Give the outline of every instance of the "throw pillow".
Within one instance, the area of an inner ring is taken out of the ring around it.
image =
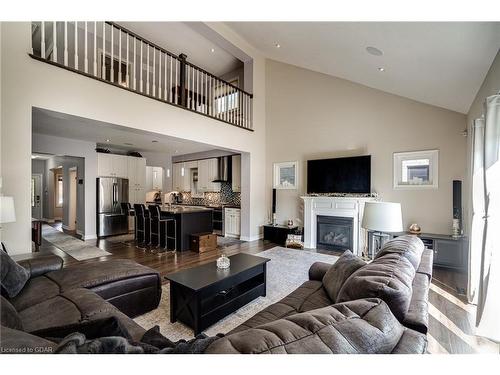
[[[18,264],[4,251],[0,249],[0,273],[1,285],[2,289],[6,292],[9,298],[15,297],[22,289],[29,278],[29,272],[24,268]]]
[[[0,321],[3,326],[13,329],[22,331],[23,329],[22,321],[18,313],[14,307],[7,299],[0,295]]]
[[[338,294],[342,286],[349,277],[357,270],[367,264],[361,258],[350,252],[352,251],[346,250],[339,258],[329,269],[324,276],[322,281],[325,289],[328,295],[333,302],[336,302]]]

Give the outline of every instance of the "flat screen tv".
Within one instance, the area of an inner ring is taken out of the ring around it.
[[[313,194],[342,193],[371,193],[371,155],[365,156],[336,158],[332,159],[308,160],[307,165],[307,194]]]

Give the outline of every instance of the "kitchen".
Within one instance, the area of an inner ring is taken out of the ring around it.
[[[97,156],[98,162],[98,180],[114,179],[127,184],[111,194],[115,202],[127,201],[132,205],[136,203],[155,204],[162,204],[162,211],[168,209],[171,214],[176,214],[177,220],[181,220],[181,210],[184,215],[189,212],[191,219],[196,211],[202,216],[204,209],[211,212],[213,232],[220,236],[239,238],[240,228],[241,156],[222,152],[209,152],[175,156],[164,165],[149,165],[153,158],[138,157],[147,155],[131,154],[127,155],[99,152]],[[134,217],[124,218],[118,211],[118,205],[114,204],[117,213],[98,212],[98,233],[99,237],[126,233],[134,228]],[[188,233],[178,233],[181,237],[180,247],[185,250]],[[204,218],[193,221],[206,222]],[[189,230],[197,231],[195,226]],[[178,225],[182,228],[187,225]],[[119,190],[121,195],[117,196]]]

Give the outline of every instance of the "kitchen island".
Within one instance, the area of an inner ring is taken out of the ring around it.
[[[161,206],[161,214],[162,218],[174,218],[176,222],[177,231],[176,235],[177,239],[176,243],[176,247],[178,251],[190,250],[190,234],[209,232],[213,232],[213,210],[205,207],[187,207],[168,205],[165,204]]]

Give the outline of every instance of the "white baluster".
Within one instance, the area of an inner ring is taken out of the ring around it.
[[[153,63],[152,82],[152,96],[155,97],[156,91],[156,79],[155,75],[156,71],[156,49],[153,45]]]
[[[41,21],[41,56],[44,60],[45,58],[46,53],[45,40],[45,21]]]
[[[84,42],[84,50],[85,48],[84,55],[84,69],[85,73],[88,73],[88,51],[87,53],[88,45],[88,23],[89,22],[85,21],[85,25]]]
[[[165,54],[164,59],[165,59],[164,63],[164,100],[167,101],[168,99],[167,79],[167,75],[168,71],[167,67],[169,55],[167,54]]]
[[[180,104],[178,102],[178,83],[177,79],[178,71],[178,62],[176,58],[175,65],[175,96],[174,101],[176,104]]]
[[[133,47],[134,45],[133,52],[133,90],[136,91],[137,89],[136,79],[137,74],[136,57],[136,39],[134,35],[133,37]]]
[[[193,92],[192,97],[193,109],[197,110],[196,109],[196,105],[195,88],[195,75],[196,73],[194,68],[192,66],[192,78],[193,82],[192,87],[193,85],[192,92]]]
[[[158,50],[158,56],[159,64],[158,62],[159,67],[158,72],[158,98],[161,99],[162,95],[162,82],[161,78],[162,70],[162,51],[160,50]]]
[[[75,41],[74,45],[74,57],[75,63],[74,61],[75,67],[75,69],[78,70],[78,30],[78,24],[76,20],[75,23],[74,28],[75,26],[74,37]]]
[[[129,35],[130,34],[126,33],[126,44],[127,42],[126,51],[126,56],[127,54],[126,61],[126,87],[129,88],[130,86],[130,81],[129,62]]]
[[[53,45],[52,56],[52,60],[53,62],[57,62],[58,59],[57,54],[57,30],[56,32],[57,25],[55,21],[53,23]]]
[[[106,41],[105,35],[106,27],[106,22],[103,22],[103,32],[102,53],[101,60],[102,58],[101,69],[101,77],[102,79],[106,79],[105,60],[106,55],[105,51]]]
[[[140,91],[142,94],[143,90],[143,65],[142,67],[143,61],[143,42],[144,41],[140,40],[141,45],[140,52]]]
[[[146,62],[147,60],[146,75],[146,94],[149,95],[150,84],[149,75],[149,53],[150,47],[149,49],[149,44],[146,44],[147,51],[147,55]]]
[[[121,29],[117,29],[119,38],[119,47],[118,45],[119,50],[118,71],[118,81],[117,83],[121,85],[122,83],[122,63],[121,65],[122,57],[122,34]]]
[[[68,66],[68,45],[67,34],[68,36],[67,29],[67,21],[64,21],[64,54],[63,52],[64,60],[64,65],[67,66]]]
[[[187,95],[186,100],[188,104],[187,108],[191,108],[190,91],[190,68],[187,64],[185,69],[186,69],[185,73],[186,77],[186,83]]]
[[[201,99],[200,82],[200,72],[197,68],[197,86],[196,92],[196,110],[198,111],[201,106]]]
[[[110,28],[111,26],[111,33],[110,52],[110,82],[114,83],[114,27],[111,23]]]
[[[97,76],[97,21],[94,21],[94,44],[93,63],[93,70],[94,76],[98,77]]]
[[[175,101],[171,99],[173,94],[172,89],[172,85],[173,79],[172,81],[173,68],[172,63],[173,63],[172,59],[173,60],[172,56],[170,56],[170,76],[169,85],[168,92],[169,90],[170,101],[171,103]],[[174,89],[175,91],[175,86]]]

